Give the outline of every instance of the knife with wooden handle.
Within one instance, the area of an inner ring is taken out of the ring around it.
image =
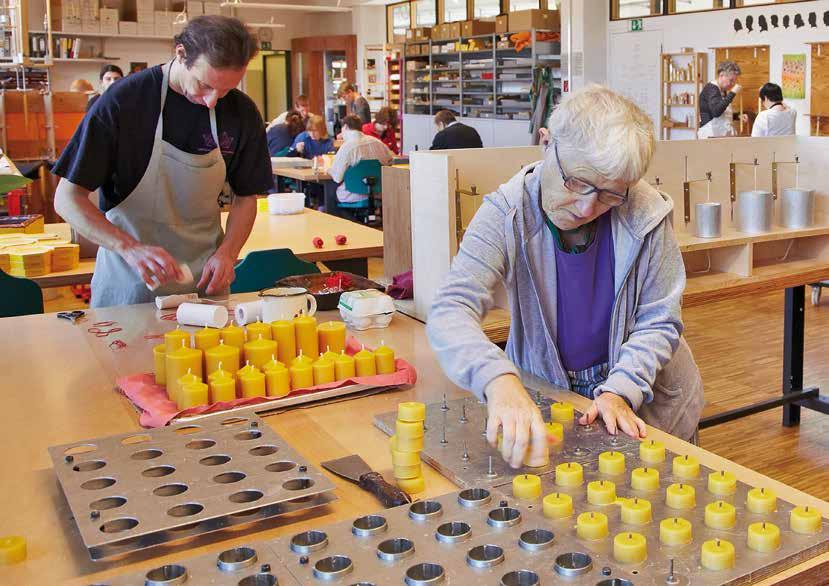
[[[357,455],[353,455],[320,463],[326,470],[355,483],[361,488],[374,495],[387,508],[398,506],[412,502],[411,498],[403,491],[387,482],[380,474],[372,470],[365,461]]]

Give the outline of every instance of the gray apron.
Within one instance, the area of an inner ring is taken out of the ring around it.
[[[161,106],[148,167],[135,189],[119,204],[105,214],[110,222],[143,244],[163,247],[177,262],[189,265],[196,282],[186,285],[171,283],[150,292],[139,274],[117,253],[102,247],[98,250],[92,284],[91,308],[150,302],[157,295],[194,292],[206,262],[223,240],[218,199],[225,182],[226,168],[219,146],[215,109],[209,109],[211,132],[217,148],[203,155],[186,153],[163,140],[163,112],[168,90],[171,62],[162,68]]]

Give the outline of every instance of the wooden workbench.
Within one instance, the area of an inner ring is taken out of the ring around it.
[[[306,208],[302,214],[282,216],[273,216],[262,212],[258,214],[249,238],[240,253],[240,259],[252,251],[280,248],[289,248],[301,259],[311,262],[330,262],[336,265],[337,261],[358,261],[365,265],[365,258],[383,256],[383,232],[363,225]],[[81,259],[79,266],[71,271],[57,272],[31,279],[43,288],[90,283],[96,262],[92,259]],[[68,224],[47,224],[44,232],[57,234],[63,238],[69,239],[71,230]],[[337,246],[333,237],[341,233],[348,237],[347,245]],[[324,249],[314,249],[312,241],[315,236],[321,237],[325,243]],[[227,214],[222,214],[222,223],[226,222]]]
[[[137,571],[206,552],[215,552],[256,539],[266,539],[356,517],[380,509],[379,502],[353,485],[334,476],[339,500],[321,509],[242,530],[204,537],[169,550],[157,549],[148,554],[115,562],[95,563],[89,561],[59,487],[47,453],[48,446],[139,430],[136,412],[112,387],[117,376],[151,370],[151,348],[158,340],[144,340],[146,333],[161,333],[171,328],[149,304],[89,311],[86,321],[76,325],[57,319],[54,314],[0,319],[0,338],[15,341],[4,345],[0,375],[6,408],[0,412],[0,424],[5,444],[4,471],[0,478],[0,535],[21,534],[28,540],[29,554],[26,562],[0,569],[0,582],[7,584],[90,584],[119,573]],[[371,423],[376,414],[395,410],[398,402],[406,400],[438,402],[444,392],[450,400],[466,395],[444,377],[426,340],[423,324],[398,314],[388,329],[362,332],[357,336],[371,346],[382,339],[417,368],[419,381],[413,388],[337,403],[296,410],[268,417],[267,422],[313,464],[357,452],[374,468],[388,473],[390,466],[386,437]],[[829,517],[829,504],[651,428],[648,437],[661,440],[675,453],[696,455],[705,466],[732,471],[743,481],[771,488],[783,499],[817,508]],[[98,320],[115,320],[123,330],[118,336],[129,345],[119,352],[107,348],[113,338],[97,338],[87,333],[88,324]],[[455,490],[455,486],[426,466],[427,497]],[[827,553],[783,574],[792,576],[829,560]],[[589,402],[576,394],[561,392],[561,396],[583,410]],[[249,300],[253,294],[233,296],[233,300]]]

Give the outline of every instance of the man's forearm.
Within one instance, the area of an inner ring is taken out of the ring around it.
[[[239,258],[240,251],[246,242],[249,236],[256,218],[257,210],[257,196],[247,196],[243,197],[237,196],[234,200],[227,220],[225,237],[217,252],[226,254],[235,260]]]

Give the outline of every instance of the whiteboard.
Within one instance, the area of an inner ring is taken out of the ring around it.
[[[661,30],[615,33],[611,35],[609,46],[609,86],[632,100],[649,115],[653,122],[655,135],[659,137],[660,97],[660,67],[663,35]]]

